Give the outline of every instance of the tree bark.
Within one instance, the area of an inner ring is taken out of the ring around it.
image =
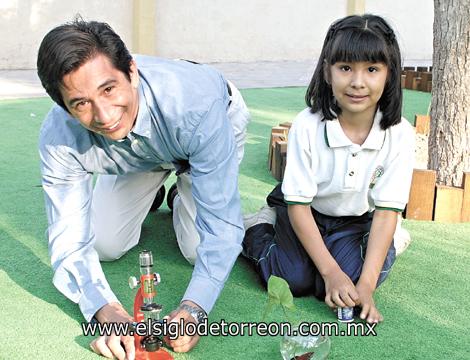
[[[434,48],[433,55],[432,86],[431,119],[428,153],[429,157],[428,168],[437,171],[437,183],[450,186],[461,186],[464,171],[470,171],[470,0],[434,0],[434,22],[433,29],[434,37],[433,44]]]

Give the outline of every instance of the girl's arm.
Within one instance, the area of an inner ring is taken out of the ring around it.
[[[396,227],[398,213],[390,210],[375,210],[370,231],[365,260],[363,266],[362,272],[356,287],[359,294],[360,302],[362,309],[360,316],[363,320],[367,318],[367,322],[380,322],[383,318],[376,308],[372,297],[389,248],[391,244]]]
[[[357,301],[360,299],[354,285],[350,279],[341,269],[326,247],[319,230],[312,215],[310,205],[288,205],[288,211],[289,219],[294,230],[301,243],[319,271],[325,282],[325,288],[326,294],[325,299],[325,303],[332,308],[336,307],[355,306]]]

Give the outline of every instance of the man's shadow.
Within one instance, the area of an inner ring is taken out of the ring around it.
[[[14,234],[3,227],[0,227],[0,237],[2,245],[0,247],[2,255],[0,258],[0,269],[4,271],[9,278],[31,295],[48,303],[54,305],[69,317],[78,323],[84,320],[77,306],[63,296],[57,291],[52,283],[53,272],[50,266],[46,265],[35,253],[20,240],[16,238]]]

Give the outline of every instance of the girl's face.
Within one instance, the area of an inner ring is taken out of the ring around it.
[[[336,99],[338,104],[342,111],[342,116],[347,117],[361,115],[373,117],[379,100],[381,97],[386,83],[388,72],[388,68],[386,64],[382,63],[360,62],[337,62],[329,67],[329,78],[332,88],[333,94]]]

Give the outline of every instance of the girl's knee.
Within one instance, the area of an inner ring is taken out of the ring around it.
[[[293,295],[297,297],[307,295],[313,293],[314,279],[314,274],[310,265],[308,264],[298,264],[293,266],[289,266],[289,271],[284,272],[280,274],[272,274],[280,277],[286,280]],[[269,276],[265,279],[267,283]]]
[[[297,297],[307,295],[312,293],[313,289],[313,281],[312,277],[307,275],[308,274],[303,274],[301,275],[293,276],[286,279],[293,295]]]

